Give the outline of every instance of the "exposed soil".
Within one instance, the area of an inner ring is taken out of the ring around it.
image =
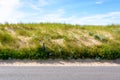
[[[84,59],[72,60],[64,60],[58,59],[54,60],[48,59],[50,60],[0,60],[0,66],[120,66],[120,59],[114,60],[105,60],[97,61],[93,59],[86,59],[82,60]]]

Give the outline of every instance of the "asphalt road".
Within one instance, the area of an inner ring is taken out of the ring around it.
[[[118,67],[74,67],[76,66],[72,67],[62,67],[58,66],[54,67],[50,66],[52,67],[43,66],[39,67],[29,67],[31,66],[25,67],[26,66],[22,67],[13,66],[15,67],[12,66],[10,67],[11,66],[6,67],[2,66],[1,68],[0,66],[0,80],[120,80],[120,69],[119,65]]]

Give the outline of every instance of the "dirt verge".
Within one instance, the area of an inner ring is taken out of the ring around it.
[[[84,59],[72,60],[64,60],[58,59],[54,60],[48,59],[50,60],[0,60],[0,66],[120,66],[120,59],[114,60],[103,60],[99,61],[92,59],[86,59],[82,60]]]

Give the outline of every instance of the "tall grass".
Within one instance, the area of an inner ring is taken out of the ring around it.
[[[46,59],[51,58],[53,59],[57,58],[68,59],[74,59],[83,58],[81,59],[88,58],[94,58],[99,57],[102,59],[115,59],[120,58],[120,25],[111,25],[101,26],[83,25],[85,26],[77,25],[66,24],[56,23],[36,23],[22,24],[24,23],[12,24],[7,23],[3,24],[0,24],[0,58],[3,59]],[[42,45],[43,47],[43,42],[45,45],[45,50],[43,50]],[[7,27],[7,31],[6,29]]]

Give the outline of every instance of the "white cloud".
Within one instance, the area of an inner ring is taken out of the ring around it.
[[[19,4],[18,0],[11,0],[10,2],[7,0],[0,0],[0,12],[2,15],[3,16],[8,16],[10,13],[16,9],[16,5],[20,5]]]
[[[39,6],[44,6],[49,5],[49,1],[43,0],[39,0],[39,2],[37,2],[41,5]]]
[[[47,5],[52,4],[52,1],[54,0],[39,0],[32,3],[32,2],[25,1],[21,0],[10,0],[12,1],[6,0],[0,0],[0,23],[8,22],[11,23],[26,22],[34,22],[36,21],[37,23],[37,19],[39,16],[43,16],[41,17],[44,18],[48,16],[50,16],[50,14],[45,16],[40,14],[40,12],[45,11],[47,11],[41,7],[43,7]],[[27,11],[27,7],[28,8],[32,10],[37,10],[37,13],[36,11],[34,12],[35,11],[32,12],[22,11],[23,8],[26,8]],[[33,0],[29,0],[31,1]]]
[[[23,14],[24,13],[22,13],[17,10],[20,6],[21,8],[22,3],[21,5],[20,0],[0,0],[0,22],[4,23],[5,22],[15,22],[20,18],[22,18]]]
[[[112,12],[104,14],[93,15],[95,16],[84,17],[80,19],[79,18],[77,22],[75,21],[77,23],[81,24],[85,24],[98,25],[105,25],[114,23],[115,24],[120,24],[120,12]]]
[[[120,24],[120,12],[112,12],[104,14],[100,14],[86,17],[80,17],[76,16],[66,17],[65,19],[64,15],[64,11],[61,10],[60,12],[59,10],[55,13],[49,14],[43,15],[45,16],[38,18],[40,19],[36,21],[40,22],[38,21],[43,22],[56,22],[67,23],[74,24],[89,25],[105,25],[114,23],[115,24]]]
[[[107,0],[96,0],[96,2],[95,3],[99,5],[105,3],[109,1]]]
[[[97,1],[96,4],[102,4],[104,2],[102,1]]]
[[[59,9],[51,13],[47,14],[45,14],[37,19],[37,22],[62,22],[67,19],[64,18],[64,13],[66,12],[62,9]]]
[[[37,11],[42,10],[42,8],[53,3],[53,0],[38,0],[34,1],[36,0],[31,0],[31,2],[26,1],[28,2],[24,2],[24,6],[28,7],[34,10],[39,10]]]
[[[30,4],[30,7],[35,10],[40,10],[41,9],[38,5]]]

